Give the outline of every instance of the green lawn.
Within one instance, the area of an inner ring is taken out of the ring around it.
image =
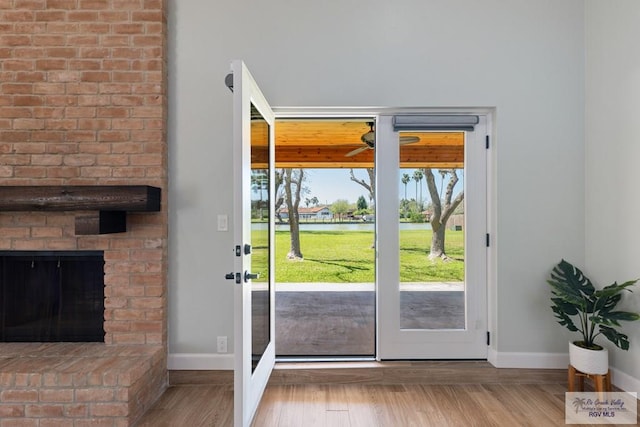
[[[289,248],[289,231],[276,232],[276,249],[275,258],[277,282],[374,282],[375,274],[373,240],[373,232],[353,231],[305,231],[300,234],[302,252],[304,257],[304,261],[292,261],[285,259]],[[446,231],[446,252],[453,260],[448,262],[436,261],[429,261],[427,257],[431,239],[431,230],[410,230],[401,232],[401,281],[406,282],[439,281],[464,281],[464,264],[463,231]],[[257,266],[266,264],[265,254],[261,249],[266,241],[265,234],[260,235],[254,234],[253,240],[254,248],[253,262]]]

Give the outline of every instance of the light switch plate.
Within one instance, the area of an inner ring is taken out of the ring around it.
[[[219,214],[217,217],[217,230],[220,231],[228,231],[228,215],[224,214]]]

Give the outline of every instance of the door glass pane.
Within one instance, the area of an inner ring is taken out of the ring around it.
[[[251,109],[251,191],[252,242],[251,273],[258,274],[258,278],[252,280],[252,293],[251,297],[252,313],[252,372],[254,371],[270,341],[270,272],[269,267],[270,251],[269,226],[270,211],[269,152],[269,138],[270,132],[269,125],[256,108],[252,104]]]
[[[277,356],[282,359],[296,360],[305,359],[372,357],[375,353],[375,219],[376,212],[374,156],[375,123],[373,118],[334,118],[330,119],[286,119],[277,121],[275,155],[276,164],[275,201],[275,335]]]
[[[400,204],[399,220],[400,256],[400,324],[402,329],[435,329],[458,330],[466,328],[465,268],[464,171],[464,132],[404,132],[399,134],[400,166],[398,175]]]

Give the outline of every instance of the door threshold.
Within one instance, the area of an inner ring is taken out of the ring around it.
[[[315,371],[322,376],[321,372],[326,372],[341,371],[351,369],[378,369],[386,365],[374,358],[317,358],[294,358],[296,359],[287,358],[285,359],[277,359],[273,370],[282,373],[290,372],[291,374],[300,373],[305,376],[310,375],[314,376]]]
[[[285,370],[300,370],[307,369],[311,370],[332,369],[355,368],[398,369],[432,369],[436,368],[440,369],[446,367],[447,369],[465,367],[472,367],[476,368],[483,367],[494,367],[485,359],[452,359],[444,360],[440,359],[420,360],[378,360],[372,357],[343,357],[341,358],[277,358],[274,369]]]
[[[538,384],[556,384],[566,381],[566,369],[500,369],[483,360],[452,360],[448,361],[368,361],[276,363],[269,380],[270,385],[316,384],[383,385],[412,384],[439,385],[474,384],[505,384],[509,383]]]
[[[332,363],[355,362],[374,362],[376,361],[375,357],[371,356],[357,356],[351,357],[347,356],[337,357],[333,356],[323,357],[293,357],[285,356],[283,357],[276,357],[276,365],[280,364],[299,363],[319,364],[324,363],[332,364]]]

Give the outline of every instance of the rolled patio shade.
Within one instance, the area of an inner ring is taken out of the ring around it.
[[[472,115],[395,115],[392,122],[394,131],[422,131],[435,130],[458,131],[473,131],[475,126],[479,121],[478,116]]]

